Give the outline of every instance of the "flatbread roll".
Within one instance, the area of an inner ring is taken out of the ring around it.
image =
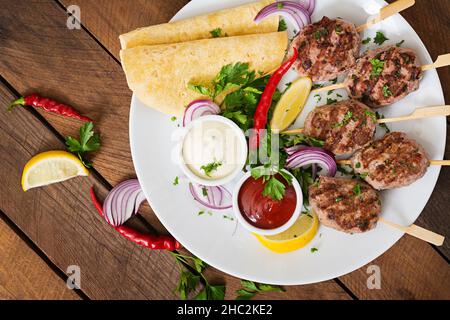
[[[249,63],[252,70],[268,73],[279,67],[283,60],[288,44],[287,32],[276,32],[272,33],[253,35],[210,39],[164,45],[150,46],[142,46],[121,51],[120,56],[130,89],[135,93],[141,102],[164,113],[174,115],[182,115],[187,105],[194,100],[207,97],[188,89],[188,84],[199,84],[211,87],[211,83],[223,66],[240,62]]]
[[[257,24],[253,21],[258,12],[266,6],[276,1],[274,0],[264,0],[234,8],[211,13],[176,22],[163,24],[141,28],[131,32],[124,34],[119,37],[122,49],[127,49],[144,45],[154,45],[176,43],[204,39],[213,38],[212,31],[220,27],[222,36],[233,36],[276,32],[278,28],[279,19],[277,15],[266,18],[261,24]]]

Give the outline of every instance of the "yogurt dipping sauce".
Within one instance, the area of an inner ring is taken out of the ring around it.
[[[226,118],[219,116],[204,116],[192,122],[182,142],[182,146],[181,155],[183,164],[188,171],[186,173],[191,180],[198,183],[205,183],[210,185],[216,182],[225,183],[225,180],[230,180],[236,176],[243,168],[246,162],[247,154],[247,145],[244,134],[238,126]]]

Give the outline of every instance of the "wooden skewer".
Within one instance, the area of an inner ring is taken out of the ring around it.
[[[382,119],[378,119],[377,122],[379,124],[394,122],[406,121],[411,120],[439,116],[450,116],[450,105],[445,105],[443,106],[425,107],[416,109],[413,113],[407,116],[388,118]],[[304,129],[300,127],[299,129],[295,129],[282,132],[282,134],[299,134],[303,133]]]
[[[386,19],[391,16],[400,12],[414,5],[415,4],[415,0],[398,0],[382,8],[377,16],[366,23],[358,27],[357,28],[357,32],[361,32]]]
[[[450,160],[430,160],[430,165],[445,166],[450,166]],[[338,160],[337,163],[341,165],[351,165],[352,161],[350,160]]]
[[[405,233],[427,242],[433,244],[437,246],[442,246],[444,242],[445,237],[436,233],[413,224],[413,225],[405,227],[384,219],[380,217],[379,220],[381,222]]]
[[[449,66],[450,64],[450,53],[442,55],[438,56],[438,57],[434,63],[422,66],[421,68],[424,72],[425,71],[442,67]],[[320,92],[346,88],[346,86],[345,82],[341,82],[343,83],[339,83],[328,86],[315,89],[310,92],[312,93],[318,93]]]

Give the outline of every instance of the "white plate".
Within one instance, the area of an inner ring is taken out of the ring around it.
[[[198,216],[200,208],[189,194],[187,181],[180,179],[180,185],[173,187],[174,178],[182,173],[172,160],[173,136],[178,122],[171,121],[170,117],[145,107],[134,96],[131,103],[130,136],[133,160],[138,178],[152,207],[163,224],[188,250],[212,266],[234,276],[259,282],[283,285],[293,285],[313,283],[327,280],[352,272],[373,260],[386,251],[402,237],[402,233],[381,224],[374,230],[364,234],[350,235],[321,226],[317,237],[304,249],[286,254],[277,254],[269,251],[234,221],[223,218],[224,213]],[[440,171],[440,167],[430,167],[424,178],[409,187],[383,192],[383,217],[404,225],[413,223],[421,213],[433,190]],[[446,122],[444,117],[395,124],[390,127],[407,133],[424,145],[431,159],[443,159],[446,135]],[[375,14],[386,3],[380,0],[319,0],[312,21],[317,21],[323,16],[344,18],[358,24],[364,23],[369,15]],[[426,71],[419,90],[398,103],[380,110],[387,116],[407,115],[417,107],[445,104],[438,74],[434,71]],[[365,33],[362,37],[373,36],[377,30],[383,31],[390,40],[385,44],[394,44],[404,39],[404,46],[415,49],[423,64],[432,63],[431,59],[423,43],[411,27],[401,16],[397,15],[383,22]],[[193,0],[173,18],[182,19],[217,10],[242,4],[251,1],[239,0],[218,1],[214,0]],[[318,103],[311,97],[303,114],[307,114]],[[324,104],[327,96],[325,92],[319,104]],[[311,247],[318,247],[318,252],[311,253]],[[295,124],[301,126],[303,115]],[[233,211],[229,210],[226,215],[233,216]],[[295,78],[295,74],[291,71],[290,78]]]

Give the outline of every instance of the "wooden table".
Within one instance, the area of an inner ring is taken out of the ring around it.
[[[141,248],[123,239],[96,214],[88,195],[89,186],[94,185],[102,199],[112,186],[135,175],[130,153],[128,133],[128,116],[131,95],[118,59],[119,48],[118,35],[136,27],[167,22],[188,0],[77,0],[81,10],[82,30],[69,30],[66,25],[67,16],[66,9],[73,2],[68,0],[0,0],[0,106],[6,107],[9,101],[21,95],[35,91],[73,105],[94,120],[102,136],[103,147],[94,157],[95,168],[89,178],[81,178],[25,193],[21,190],[20,179],[23,166],[34,155],[45,150],[64,149],[64,136],[77,134],[79,123],[60,117],[27,109],[17,109],[12,113],[0,112],[0,299],[177,299],[174,290],[180,270],[168,252],[153,252]],[[367,285],[367,266],[340,278],[312,285],[288,287],[286,293],[260,296],[271,299],[450,299],[450,241],[437,248],[406,235],[387,252],[371,263],[381,267],[382,290],[368,290]],[[418,0],[415,6],[403,14],[423,39],[433,58],[450,50],[449,0]],[[443,168],[438,184],[426,208],[417,223],[450,237],[450,168]],[[143,218],[132,221],[135,227],[148,232],[167,232],[147,206],[142,210]],[[233,299],[240,280],[210,268],[207,274],[213,283],[227,283],[227,299]],[[71,265],[81,266],[81,290],[73,291],[66,288],[67,268]],[[446,68],[439,71],[447,101],[450,101],[450,71]],[[448,147],[445,158],[450,159]]]

